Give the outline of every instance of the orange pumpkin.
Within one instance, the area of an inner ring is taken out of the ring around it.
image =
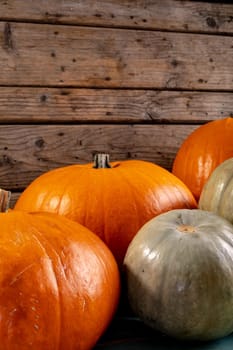
[[[172,173],[178,177],[187,185],[194,195],[198,202],[203,187],[210,175],[216,167],[226,159],[233,157],[233,120],[231,117],[209,122],[199,127],[190,134],[185,140],[178,151],[173,164]]]
[[[120,284],[119,271],[115,260],[111,252],[101,239],[84,227],[64,217],[49,213],[28,213],[12,210],[6,213],[0,213],[0,310],[0,348],[6,350],[30,349],[37,350],[87,350],[93,347],[110,322],[116,310],[119,298]]]
[[[22,194],[15,205],[15,209],[30,211],[45,211],[57,213],[65,216],[84,225],[101,237],[110,248],[118,262],[121,266],[128,245],[140,227],[151,218],[163,212],[177,208],[192,208],[196,207],[195,199],[185,185],[171,173],[159,166],[152,163],[138,160],[120,161],[109,163],[109,155],[96,155],[95,164],[73,165],[60,168],[45,173],[32,182]]]

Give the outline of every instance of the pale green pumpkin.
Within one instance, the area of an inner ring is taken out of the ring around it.
[[[189,339],[206,340],[218,338],[228,335],[233,331],[233,226],[226,220],[212,213],[198,209],[194,210],[181,209],[170,211],[151,220],[142,227],[136,235],[129,246],[124,261],[124,268],[129,302],[134,312],[147,324],[153,328],[174,337],[182,339]]]
[[[203,188],[198,205],[200,209],[201,209],[213,212],[225,218],[233,224],[233,157],[225,161],[218,166],[213,172],[210,176],[208,180]]]

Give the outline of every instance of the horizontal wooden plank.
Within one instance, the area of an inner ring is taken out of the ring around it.
[[[228,116],[233,114],[233,93],[217,92],[167,91],[137,90],[86,89],[68,88],[54,88],[0,87],[0,123],[30,123],[49,122],[53,123],[60,122],[98,122],[132,122],[136,123],[145,122],[160,122],[164,121],[180,123],[185,122],[196,122],[200,123]]]
[[[36,2],[33,0],[6,0],[0,2],[0,18],[6,20],[12,19],[23,21],[37,21],[55,23],[64,23],[84,25],[108,26],[142,28],[148,28],[168,30],[175,30],[196,31],[220,33],[224,32],[233,33],[233,4],[190,1],[166,0],[156,0],[152,1],[144,0],[131,1],[119,0],[103,0],[99,1],[93,0],[85,0],[81,1],[71,0],[67,1],[59,0],[41,0]]]
[[[114,29],[81,27],[22,23],[14,23],[0,22],[0,85],[62,86],[124,88],[128,87],[139,88],[149,88],[217,90],[233,90],[232,72],[233,62],[233,37],[208,35]]]
[[[108,152],[112,160],[131,159],[141,159],[154,162],[168,169],[171,169],[172,163],[178,148],[186,136],[198,126],[188,125],[121,125],[53,125],[3,125],[0,129],[0,181],[1,187],[7,190],[15,190],[22,189],[30,183],[34,178],[47,171],[54,168],[71,164],[80,163],[91,162],[95,153],[100,152]]]
[[[9,208],[12,209],[13,209],[15,204],[17,200],[21,194],[21,192],[12,192],[11,195],[9,204]]]

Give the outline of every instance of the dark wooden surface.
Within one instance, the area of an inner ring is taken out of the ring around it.
[[[232,19],[233,15],[233,10],[232,5],[222,1],[212,2],[173,0],[139,0],[135,1],[129,0],[84,0],[80,1],[72,0],[67,1],[61,0],[40,0],[35,2],[34,0],[5,0],[0,2],[0,20],[11,21],[11,20],[24,22],[55,23],[95,26],[131,28],[139,28],[148,29],[192,32],[223,33],[233,33]]]
[[[223,2],[164,0],[145,1],[113,0],[86,1],[64,0],[5,0],[0,2],[0,186],[13,192],[11,207],[21,192],[35,177],[48,170],[69,164],[90,162],[96,152],[109,152],[112,160],[141,159],[156,163],[170,170],[176,153],[182,142],[189,133],[203,123],[233,115],[233,4]]]
[[[112,160],[135,159],[141,159],[157,163],[166,168],[171,168],[172,162],[180,144],[185,137],[198,126],[190,125],[93,125],[87,125],[19,125],[16,130],[15,125],[3,125],[0,130],[1,149],[0,170],[1,186],[15,190],[22,189],[29,184],[30,181],[44,172],[57,167],[77,163],[92,162],[93,155],[98,152],[105,152],[109,153]]]
[[[128,89],[111,89],[71,88],[25,87],[0,87],[0,120],[1,124],[14,123],[96,123],[115,123],[183,123],[198,124],[218,119],[222,117],[230,116],[233,112],[233,106],[232,102],[233,96],[232,92],[181,91]]]
[[[208,34],[177,33],[146,30],[121,29],[42,24],[0,22],[0,30],[3,34],[0,38],[0,85],[61,86],[84,87],[133,88],[180,89],[219,90],[226,91],[233,89],[232,69],[233,65],[233,36],[206,35]]]

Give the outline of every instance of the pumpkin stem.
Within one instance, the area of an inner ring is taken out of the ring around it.
[[[111,168],[111,166],[109,162],[109,158],[110,160],[109,154],[101,153],[99,154],[95,154],[94,159],[94,163],[93,168],[99,169],[102,168]]]
[[[7,190],[0,189],[0,211],[1,213],[5,212],[9,209],[9,205],[10,201],[11,193],[10,191],[5,191]]]
[[[178,228],[179,231],[182,232],[190,233],[194,233],[196,232],[195,227],[194,227],[190,225],[180,225]]]

